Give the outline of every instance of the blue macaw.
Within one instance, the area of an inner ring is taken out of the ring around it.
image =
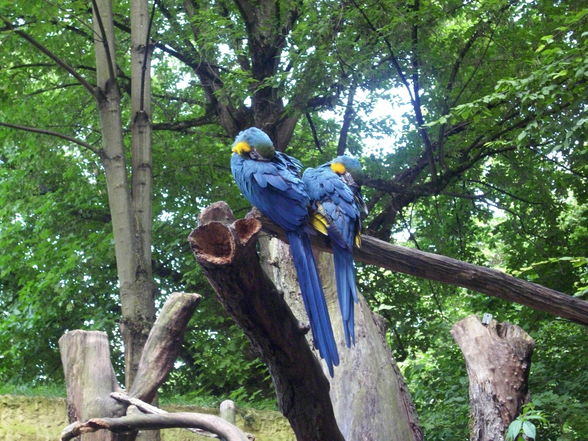
[[[357,159],[346,156],[338,156],[337,158],[316,168],[308,168],[303,175],[303,181],[311,201],[313,213],[311,219],[311,223],[316,230],[328,236],[330,240],[333,253],[337,288],[340,310],[342,314],[345,340],[348,347],[355,342],[354,319],[354,303],[358,302],[353,255],[353,245],[361,246],[361,220],[362,214],[367,214],[367,209],[361,195],[360,185],[362,172],[360,163]]]
[[[300,176],[302,165],[298,160],[283,153],[276,151],[269,136],[260,129],[253,127],[239,133],[235,139],[232,149],[231,168],[235,181],[245,197],[265,215],[285,231],[288,239],[305,307],[316,346],[320,355],[326,362],[330,375],[333,376],[334,366],[339,365],[339,357],[326,303],[307,231],[309,218],[309,208],[310,200]]]

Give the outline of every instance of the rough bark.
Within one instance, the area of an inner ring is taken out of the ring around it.
[[[66,333],[59,339],[59,346],[64,369],[67,392],[68,418],[70,422],[105,416],[110,417],[117,417],[123,415],[127,407],[110,397],[110,393],[119,390],[111,363],[108,338],[104,332],[75,330]],[[100,432],[82,436],[82,441],[114,441],[118,439],[115,435],[108,432]]]
[[[282,295],[263,271],[256,251],[257,235],[262,226],[257,219],[242,219],[228,225],[234,218],[226,203],[216,203],[204,211],[200,218],[200,226],[190,234],[189,239],[196,258],[224,307],[249,338],[255,350],[268,366],[273,379],[280,409],[289,421],[299,441],[316,441],[320,440],[343,441],[343,437],[338,429],[329,395],[329,383],[308,344],[305,335],[308,329],[303,329],[284,300]]]
[[[534,344],[533,339],[520,327],[507,323],[498,323],[494,320],[484,326],[476,316],[470,316],[455,324],[450,332],[464,354],[469,380],[469,389],[472,423],[470,441],[502,441],[509,425],[520,412],[521,406],[528,401],[528,378]]]
[[[451,258],[410,248],[393,245],[373,237],[363,235],[361,247],[354,250],[355,259],[359,261],[395,271],[466,288],[528,306],[534,309],[562,317],[588,326],[588,302],[546,287],[510,276],[500,271],[468,263]],[[255,210],[249,216],[259,218],[265,231],[286,241],[288,240],[282,230]],[[313,247],[322,251],[330,251],[330,245],[322,235],[317,235],[312,238]]]
[[[181,347],[187,325],[201,299],[199,294],[173,293],[167,300],[151,330],[143,351],[138,367],[137,374],[129,393],[133,397],[149,402],[154,398],[157,390],[171,370]]]
[[[336,287],[332,255],[321,252],[317,257],[322,282],[341,359],[340,365],[335,368],[335,375],[330,380],[330,396],[339,428],[346,440],[379,441],[419,441],[423,439],[417,416],[409,394],[387,344],[364,298],[360,294],[360,302],[355,308],[356,344],[349,349],[345,345],[342,322],[337,299]],[[288,245],[278,239],[260,238],[260,250],[264,269],[280,290],[297,318],[303,323],[307,322],[298,287],[295,270],[292,263]],[[328,374],[325,364],[321,363],[326,376]]]

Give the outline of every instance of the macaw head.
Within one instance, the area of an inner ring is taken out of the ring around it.
[[[360,162],[355,158],[349,156],[343,155],[337,157],[331,161],[330,166],[331,170],[341,176],[343,176],[347,173],[349,173],[357,185],[361,185],[363,177],[363,173]]]
[[[233,152],[242,156],[246,156],[252,159],[266,161],[270,161],[275,156],[275,149],[271,140],[267,134],[261,130],[255,127],[252,127],[240,132],[236,137],[232,149]]]

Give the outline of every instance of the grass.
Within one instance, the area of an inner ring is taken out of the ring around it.
[[[31,396],[51,397],[66,398],[66,393],[64,384],[48,384],[26,385],[8,383],[0,384],[0,395]],[[161,395],[159,399],[160,405],[188,405],[209,408],[218,408],[221,402],[230,397],[221,397],[206,395],[198,395],[193,393],[184,395]],[[269,399],[264,399],[253,401],[247,401],[233,398],[238,408],[248,408],[260,410],[277,410],[276,401]]]
[[[63,384],[49,384],[29,385],[25,385],[9,383],[2,383],[0,386],[0,395],[9,395],[30,396],[53,397],[65,398],[66,394],[65,387]]]

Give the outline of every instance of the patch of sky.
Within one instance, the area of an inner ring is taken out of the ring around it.
[[[371,91],[363,89],[357,89],[354,102],[357,113],[356,117],[363,121],[361,128],[356,134],[363,146],[363,154],[379,157],[394,153],[406,127],[410,125],[407,115],[412,109],[409,96],[404,88],[398,88],[386,91]],[[322,112],[322,116],[342,124],[345,109],[343,105],[331,110]]]

